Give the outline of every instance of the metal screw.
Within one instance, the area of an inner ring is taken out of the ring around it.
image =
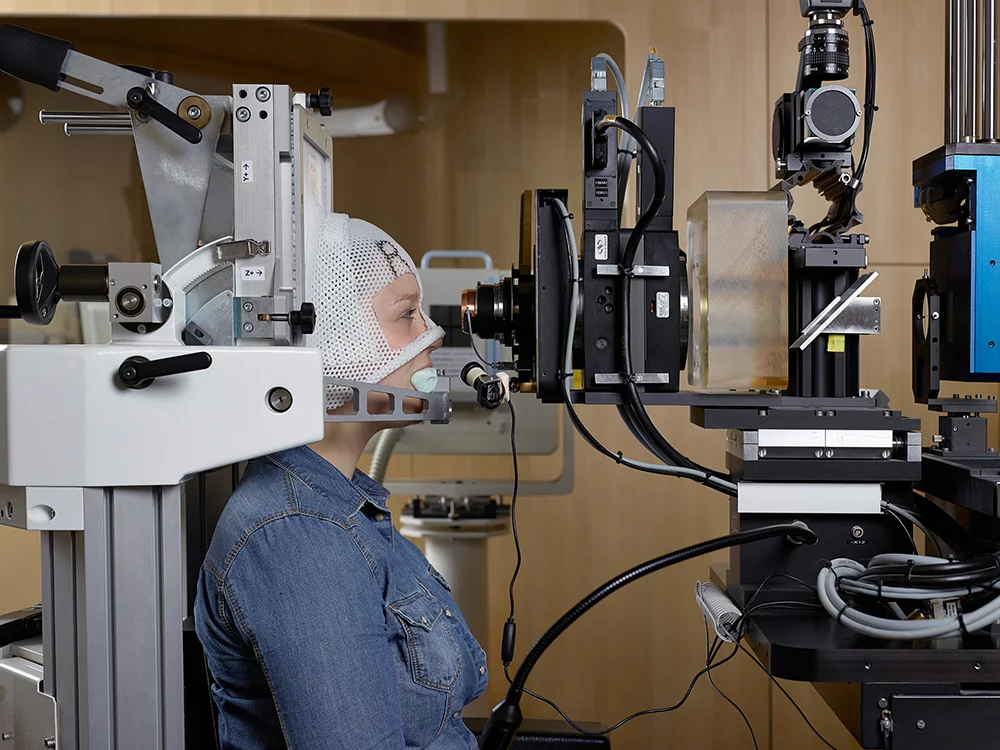
[[[44,742],[46,750],[51,750],[56,748],[56,743],[55,738],[46,738]]]
[[[609,314],[613,311],[613,307],[610,304],[605,306],[605,312]]]
[[[888,703],[887,699],[883,697],[879,699],[878,704],[880,708],[884,709],[888,707]]]
[[[762,416],[767,416],[767,409],[759,409],[758,411],[758,415],[764,417]]]
[[[247,312],[252,312],[254,308],[253,304],[250,301],[243,303],[243,310]]]
[[[252,332],[254,329],[253,323],[248,322],[243,325],[243,330],[248,333]]]
[[[202,112],[200,108],[196,105],[190,105],[187,110],[187,114],[190,119],[197,120],[202,116]]]
[[[937,320],[941,317],[940,316],[939,312],[935,311],[936,312],[933,312],[931,316],[933,320]]]
[[[883,412],[883,416],[886,417],[891,417],[892,415],[892,411],[890,410],[884,410]]]
[[[132,312],[138,309],[142,303],[142,297],[136,292],[127,291],[121,298],[120,302],[120,306],[124,312]]]
[[[112,279],[109,280],[109,285],[111,286],[115,286],[116,284],[116,280]]]
[[[888,459],[891,455],[891,451],[887,449],[882,451],[882,454],[881,454],[884,459]]]
[[[916,722],[916,726],[918,730],[923,730],[926,726],[926,722],[921,719]]]
[[[163,298],[162,303],[163,307],[169,308],[173,305],[172,299],[168,298]]]
[[[823,450],[818,448],[815,452],[815,457],[818,458],[822,458],[823,454]]]
[[[138,333],[143,334],[147,333],[147,327],[143,324],[138,324],[137,329]]]
[[[14,510],[13,506],[11,502],[7,502],[7,514],[8,518],[12,519],[13,517],[13,510]]]
[[[269,89],[264,86],[257,88],[255,95],[258,101],[265,102],[269,100],[271,95]]]
[[[953,432],[957,433],[959,430],[960,429],[956,426],[954,427],[953,428]]]
[[[285,387],[277,387],[270,390],[267,395],[267,402],[270,408],[274,411],[280,413],[286,412],[291,406],[293,401],[291,393]]]
[[[974,668],[976,671],[980,671],[982,668],[982,666],[980,662],[976,662],[978,663],[975,663]]]
[[[873,330],[876,334],[877,333],[880,331],[880,327],[879,325],[875,325],[874,327],[873,325]]]
[[[13,733],[9,733],[5,732],[1,734],[0,735],[0,740],[5,741],[7,741],[13,738]]]
[[[602,351],[608,348],[608,340],[604,338],[599,338],[596,342],[597,349]]]
[[[856,539],[861,539],[864,535],[864,531],[861,526],[855,525],[851,530],[851,535]]]
[[[250,119],[251,115],[250,110],[246,107],[239,107],[235,113],[236,119],[240,122],[246,122]]]
[[[764,448],[760,448],[758,454],[760,458],[762,458],[766,457],[768,451]]]
[[[825,456],[828,458],[832,458],[835,452],[831,449],[827,449],[825,452]]]
[[[866,662],[864,666],[865,670],[870,670],[872,666],[870,662]]]

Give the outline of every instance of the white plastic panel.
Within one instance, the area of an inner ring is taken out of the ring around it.
[[[145,389],[131,390],[117,385],[116,372],[125,358],[138,355],[153,359],[192,353],[190,346],[8,346],[0,349],[0,405],[6,418],[0,421],[0,485],[45,487],[87,487],[173,485],[198,472],[317,441],[323,438],[322,375],[319,350],[300,347],[271,347],[261,348],[205,347],[214,360],[208,370],[159,378]],[[283,413],[274,412],[266,402],[269,390],[280,385],[292,393],[292,407]]]
[[[876,514],[881,512],[881,484],[842,483],[789,483],[739,482],[738,487],[738,512],[742,514],[815,514]]]

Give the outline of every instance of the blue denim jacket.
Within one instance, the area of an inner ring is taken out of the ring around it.
[[[221,517],[200,575],[195,612],[196,631],[207,654],[222,750],[294,749],[331,750],[473,749],[477,743],[460,718],[463,707],[484,692],[488,680],[485,655],[468,628],[445,582],[416,547],[395,530],[386,504],[389,492],[359,471],[350,482],[336,468],[308,448],[298,448],[252,461]]]

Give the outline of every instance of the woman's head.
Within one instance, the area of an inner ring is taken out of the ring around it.
[[[306,228],[306,263],[310,271],[308,298],[316,307],[316,328],[308,343],[323,350],[324,375],[369,383],[380,383],[405,389],[429,384],[428,372],[419,372],[431,368],[430,352],[439,346],[445,332],[425,315],[422,309],[422,290],[416,268],[409,256],[390,236],[372,224],[340,214],[314,210]],[[350,389],[331,386],[326,391],[325,405],[328,410],[339,408],[352,397]]]

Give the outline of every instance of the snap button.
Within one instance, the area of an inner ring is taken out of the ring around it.
[[[375,520],[380,522],[384,520],[385,517],[383,513],[376,513]]]

